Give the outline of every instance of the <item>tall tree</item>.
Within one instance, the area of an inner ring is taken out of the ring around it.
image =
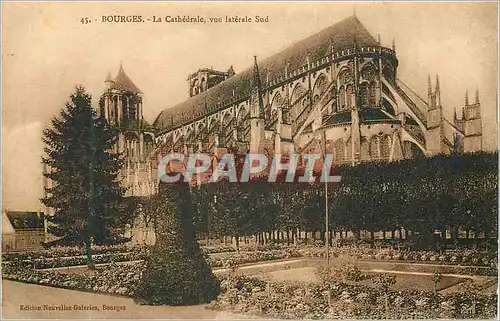
[[[104,119],[97,117],[91,103],[91,95],[85,92],[84,87],[77,87],[66,104],[66,108],[61,110],[60,116],[52,119],[51,128],[46,128],[43,132],[46,156],[41,161],[51,169],[43,175],[54,182],[53,186],[45,189],[47,196],[41,199],[46,206],[54,209],[54,215],[49,218],[50,222],[49,233],[59,237],[64,237],[71,244],[86,245],[87,261],[89,268],[94,268],[91,252],[91,243],[102,244],[110,242],[114,237],[112,230],[120,220],[120,215],[124,213],[123,202],[123,196],[126,190],[119,185],[119,172],[123,161],[120,155],[112,151],[118,136],[116,130],[108,126]]]

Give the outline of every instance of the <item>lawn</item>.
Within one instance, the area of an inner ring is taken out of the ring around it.
[[[316,267],[308,266],[295,268],[284,269],[258,274],[259,278],[272,282],[285,281],[296,281],[316,283],[320,284],[320,280],[316,274]],[[383,272],[386,274],[395,276],[397,282],[390,288],[396,291],[407,290],[414,290],[433,291],[434,287],[433,276],[431,275],[414,274],[406,273],[397,273]],[[464,277],[446,276],[442,276],[440,281],[438,284],[438,291],[449,288],[453,292],[458,292],[460,291],[459,287],[452,287],[466,280]],[[375,272],[363,271],[367,278],[358,282],[353,282],[349,281],[346,283],[356,284],[360,284],[372,287],[376,287],[370,277],[380,274],[380,272]]]

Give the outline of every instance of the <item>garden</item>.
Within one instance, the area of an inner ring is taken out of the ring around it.
[[[157,194],[142,198],[127,198],[118,176],[123,164],[120,154],[109,152],[118,140],[117,131],[95,113],[91,97],[82,87],[78,87],[59,117],[52,120],[52,127],[44,131],[47,155],[42,162],[53,170],[43,174],[56,183],[46,190],[42,203],[55,211],[48,219],[47,232],[59,238],[44,251],[2,254],[2,278],[14,281],[103,294],[132,297],[138,305],[190,305],[205,304],[209,308],[273,318],[309,319],[354,318],[495,318],[497,314],[497,288],[498,188],[498,153],[481,153],[405,160],[387,163],[362,163],[356,166],[338,166],[333,174],[341,176],[341,182],[333,184],[291,184],[284,181],[285,173],[279,173],[277,183],[271,184],[263,177],[241,184],[224,181],[194,187],[181,180],[173,184],[159,183]],[[123,244],[112,245],[123,241],[124,229],[139,217],[155,228],[155,244],[150,246]],[[226,244],[227,236],[234,240],[234,247]],[[179,175],[174,168],[164,175]]]
[[[496,253],[472,250],[439,254],[425,251],[408,252],[382,248],[378,249],[348,246],[330,249],[330,267],[325,267],[325,248],[321,246],[300,246],[272,244],[265,246],[251,244],[232,251],[226,246],[202,248],[207,261],[221,282],[221,294],[209,304],[209,308],[270,317],[289,318],[435,318],[490,318],[496,315],[496,293],[490,289],[496,288]],[[102,263],[93,270],[86,269],[83,249],[68,247],[29,253],[5,253],[2,258],[3,279],[90,292],[133,297],[144,269],[148,248],[122,245],[95,247],[96,255]],[[439,279],[434,290],[434,274],[437,270]],[[265,262],[282,264],[266,266]]]

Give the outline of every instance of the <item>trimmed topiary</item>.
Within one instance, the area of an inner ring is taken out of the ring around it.
[[[135,293],[135,301],[140,304],[159,305],[191,305],[207,303],[216,298],[220,292],[220,281],[216,278],[207,262],[196,240],[193,222],[193,215],[192,202],[188,184],[182,180],[178,183],[160,183],[159,192],[155,197],[159,198],[162,202],[156,202],[159,208],[156,212],[155,226],[157,238]]]

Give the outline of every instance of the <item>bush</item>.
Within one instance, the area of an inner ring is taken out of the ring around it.
[[[220,289],[219,282],[199,251],[182,248],[177,249],[169,248],[169,252],[161,251],[153,251],[152,258],[143,272],[143,277],[139,286],[136,292],[136,301],[143,304],[158,305],[166,304],[173,305],[191,305],[209,302],[219,294]]]
[[[216,298],[220,291],[220,284],[207,263],[203,254],[197,242],[193,224],[193,212],[188,183],[181,182],[174,184],[161,183],[159,192],[156,196],[161,202],[154,200],[157,207],[156,225],[157,239],[144,271],[139,285],[135,293],[135,301],[141,304],[160,305],[164,304],[173,305],[190,305],[206,303]]]
[[[365,277],[362,273],[360,269],[355,263],[355,261],[352,257],[345,254],[339,254],[337,258],[333,263],[333,266],[329,267],[321,267],[316,270],[316,273],[319,279],[326,283],[343,282],[351,281],[356,282],[363,280]]]

